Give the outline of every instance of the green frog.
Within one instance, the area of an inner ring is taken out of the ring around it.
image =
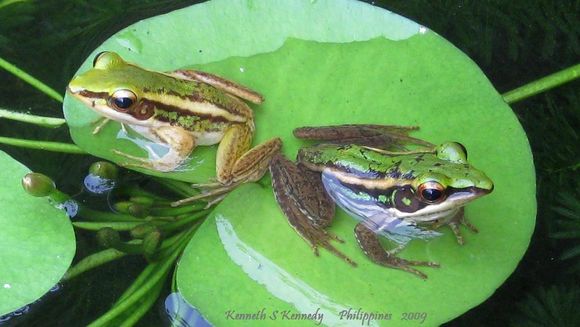
[[[193,70],[178,70],[170,72],[151,71],[125,61],[116,53],[104,51],[95,57],[92,68],[74,78],[67,87],[67,92],[106,119],[93,130],[95,135],[107,121],[112,120],[129,127],[144,137],[168,148],[167,153],[152,159],[133,156],[116,149],[111,149],[115,153],[133,161],[124,165],[151,169],[164,172],[172,171],[181,166],[196,146],[207,146],[219,143],[216,161],[216,183],[207,183],[207,187],[214,186],[214,190],[202,196],[223,194],[237,184],[260,179],[268,169],[269,159],[281,148],[281,140],[275,137],[251,149],[252,140],[255,128],[252,109],[241,99],[257,104],[263,103],[263,97],[258,93],[234,82],[209,73]],[[181,204],[201,197],[196,197],[176,203]]]
[[[332,223],[336,203],[351,216],[359,221],[354,231],[358,243],[366,255],[377,264],[406,271],[424,279],[428,276],[412,266],[440,267],[436,262],[407,260],[396,256],[413,238],[426,240],[442,235],[436,230],[443,225],[450,226],[459,244],[465,243],[459,228],[462,224],[476,233],[476,227],[466,220],[463,209],[466,204],[491,192],[494,186],[492,181],[485,174],[468,163],[466,147],[456,142],[447,142],[437,146],[409,136],[409,132],[417,128],[411,127],[372,125],[344,125],[336,126],[299,128],[293,132],[299,138],[325,141],[324,143],[303,148],[298,152],[297,165],[280,154],[273,156],[270,167],[274,192],[279,205],[293,227],[311,246],[317,256],[319,247],[325,248],[354,266],[357,264],[333,246],[331,240],[343,241],[325,229]],[[383,236],[396,244],[392,250],[385,250],[379,241],[379,236]],[[414,144],[416,149],[406,150],[405,145]]]

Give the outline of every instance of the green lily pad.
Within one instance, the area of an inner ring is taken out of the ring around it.
[[[36,198],[29,195],[24,191],[21,185],[21,179],[30,170],[3,152],[0,152],[0,196],[2,200],[0,220],[0,290],[0,315],[11,312],[38,299],[52,288],[62,277],[71,263],[75,253],[75,238],[72,226],[68,217],[63,211],[55,208],[44,198]]]
[[[435,143],[451,140],[460,141],[468,149],[470,161],[494,180],[496,188],[492,194],[467,207],[467,216],[481,229],[478,235],[466,234],[466,246],[458,246],[450,232],[431,242],[414,241],[401,255],[406,258],[439,261],[441,269],[423,269],[429,276],[427,282],[403,272],[374,265],[362,254],[353,237],[354,220],[339,210],[331,230],[347,242],[337,246],[360,265],[355,269],[324,250],[318,258],[288,224],[275,202],[269,186],[245,185],[230,194],[198,231],[182,257],[177,271],[177,283],[181,294],[215,325],[302,325],[308,322],[282,318],[283,313],[324,313],[323,323],[330,325],[360,325],[361,320],[340,319],[340,311],[391,314],[390,319],[371,320],[370,325],[409,325],[402,318],[424,320],[423,325],[438,325],[455,317],[485,300],[513,271],[527,248],[535,223],[535,175],[530,149],[524,132],[512,111],[474,63],[462,53],[434,32],[390,12],[356,1],[305,0],[277,2],[241,1],[211,1],[140,22],[117,33],[95,51],[111,50],[119,52],[123,57],[150,69],[166,71],[186,67],[194,67],[232,79],[262,92],[267,102],[254,108],[257,129],[254,144],[276,136],[283,137],[285,155],[292,158],[304,143],[292,138],[292,129],[299,126],[356,123],[419,125],[422,129],[414,135]],[[118,138],[119,125],[110,125],[102,134],[92,136],[90,123],[97,116],[67,96],[64,110],[75,142],[91,153],[117,162],[126,160],[111,155],[112,147],[140,156],[145,153],[130,141]],[[214,176],[215,147],[196,148],[189,166],[183,171],[156,175],[195,182],[204,181]],[[236,314],[257,313],[251,320],[234,320]],[[90,67],[91,55],[79,71]],[[269,319],[275,311],[277,320]]]

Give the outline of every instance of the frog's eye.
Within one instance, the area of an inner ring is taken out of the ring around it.
[[[114,109],[121,112],[126,112],[137,102],[137,97],[134,92],[128,90],[122,89],[124,90],[118,90],[114,92],[109,101],[109,105]]]
[[[93,63],[93,67],[95,67],[96,66],[99,59],[101,57],[109,51],[103,51],[99,53],[94,57]]]
[[[429,203],[434,203],[439,202],[443,200],[445,196],[445,188],[439,183],[434,181],[430,181],[422,184],[418,187],[418,192],[421,198],[425,201]]]
[[[454,143],[461,149],[464,154],[465,159],[467,159],[468,155],[466,147],[461,143],[457,142],[452,142]]]

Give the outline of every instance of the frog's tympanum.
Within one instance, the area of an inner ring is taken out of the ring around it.
[[[451,228],[460,244],[464,242],[459,229],[461,224],[477,233],[477,229],[465,219],[463,205],[493,191],[493,183],[484,173],[468,164],[466,148],[457,142],[449,142],[436,146],[408,135],[413,127],[384,126],[380,125],[343,125],[339,126],[299,128],[293,132],[299,138],[321,140],[325,143],[301,149],[297,155],[297,165],[277,153],[273,158],[270,167],[276,199],[291,224],[304,239],[309,242],[317,255],[320,245],[353,265],[357,265],[329,242],[333,239],[342,242],[339,238],[326,230],[334,217],[335,202],[351,216],[360,221],[353,230],[358,243],[366,255],[375,263],[409,272],[423,278],[427,277],[424,273],[410,266],[439,267],[437,263],[402,259],[395,255],[412,239],[428,239],[441,235],[436,229],[445,225]],[[385,250],[379,241],[378,235],[384,236],[396,244],[392,250]],[[418,149],[408,151],[403,147],[413,143]]]
[[[255,126],[252,110],[242,99],[258,104],[262,103],[263,99],[261,95],[245,87],[212,74],[193,70],[180,70],[169,72],[160,72],[150,71],[124,61],[118,54],[111,52],[102,52],[95,57],[92,69],[74,78],[68,86],[68,92],[105,118],[104,122],[96,127],[94,134],[109,120],[117,121],[129,127],[146,138],[165,146],[170,150],[162,156],[154,159],[136,157],[122,152],[117,149],[111,149],[116,153],[134,161],[124,165],[147,168],[165,172],[174,170],[180,166],[196,146],[219,144],[217,152],[216,166],[217,184],[224,186],[211,194],[219,194],[240,183],[257,180],[262,177],[273,154],[277,152],[281,146],[281,139],[275,138],[250,149]]]

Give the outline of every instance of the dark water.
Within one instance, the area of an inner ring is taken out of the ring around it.
[[[537,225],[529,250],[513,275],[484,303],[446,325],[453,326],[526,325],[545,326],[580,326],[580,286],[580,257],[561,259],[565,252],[579,246],[580,234],[580,189],[578,128],[580,124],[579,82],[574,82],[541,95],[511,105],[528,134],[534,155],[538,184],[538,208]],[[501,93],[577,63],[580,56],[578,13],[580,9],[579,1],[522,0],[506,1],[444,1],[417,0],[413,1],[374,1],[375,5],[394,11],[436,31],[470,56],[481,68]],[[58,90],[63,90],[77,68],[91,50],[116,31],[140,19],[156,15],[193,3],[189,1],[60,1],[53,0],[15,4],[0,10],[0,56],[24,69]],[[16,325],[29,326],[83,326],[102,314],[146,264],[140,257],[129,257],[115,264],[102,267],[73,281],[31,308],[30,312],[11,322]],[[0,150],[7,152],[31,168],[53,177],[65,192],[78,193],[82,178],[93,159],[0,146]],[[61,106],[6,72],[0,71],[0,107],[32,111],[38,114],[61,116]],[[43,139],[67,142],[69,138],[66,128],[51,130],[32,128],[28,125],[0,120],[0,135],[33,139]],[[79,247],[77,257],[83,257],[97,248],[90,233],[77,232]],[[156,326],[161,324],[157,304],[139,325]],[[575,231],[575,238],[559,239],[552,236],[560,231]],[[574,224],[562,225],[566,212],[576,217]],[[567,212],[556,208],[569,208]],[[464,276],[474,279],[478,276]]]

